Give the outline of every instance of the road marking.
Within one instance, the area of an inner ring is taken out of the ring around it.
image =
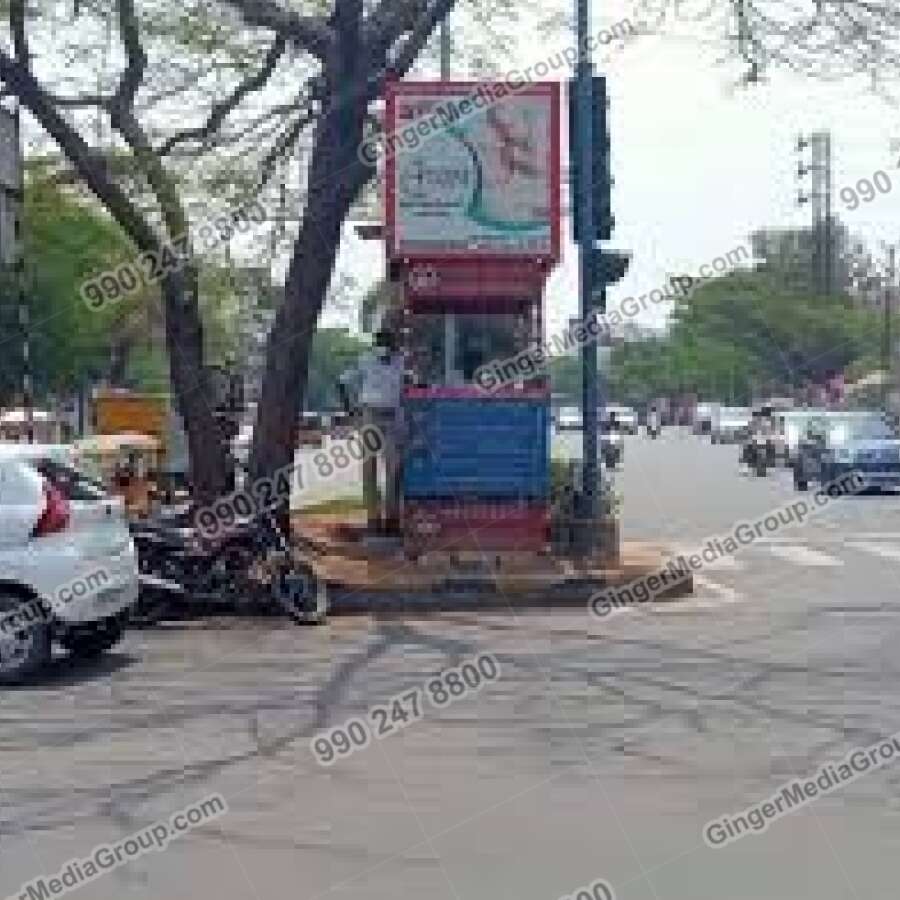
[[[743,596],[732,588],[709,579],[704,576],[694,575],[693,579],[695,586],[698,586],[715,594],[720,598],[718,602],[712,603],[708,600],[700,600],[692,604],[692,607],[713,605],[717,606],[725,604],[737,603],[743,600]]]
[[[895,561],[900,561],[900,548],[894,546],[875,543],[861,542],[854,541],[848,542],[847,546],[885,558]]]
[[[770,544],[767,549],[773,555],[801,566],[808,567],[838,567],[844,565],[843,561],[802,545]]]
[[[744,563],[740,561],[732,555],[726,555],[717,558],[713,563],[708,563],[704,561],[704,569],[740,570],[744,568]],[[703,549],[697,545],[678,547],[674,552],[673,557],[676,561],[680,555],[689,558],[691,554],[696,554]]]

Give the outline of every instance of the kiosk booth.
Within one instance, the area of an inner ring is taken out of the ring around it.
[[[402,529],[406,549],[412,556],[435,549],[541,552],[549,547],[550,392],[547,378],[533,362],[542,343],[544,290],[547,278],[560,256],[559,86],[551,83],[528,84],[392,81],[386,88],[386,129],[389,139],[386,168],[386,246],[390,275],[402,289],[402,330],[407,372],[402,404],[404,425]]]

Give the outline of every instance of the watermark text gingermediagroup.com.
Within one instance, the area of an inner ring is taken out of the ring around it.
[[[494,82],[480,84],[468,94],[449,97],[435,104],[431,112],[388,134],[373,135],[359,145],[358,156],[366,165],[374,165],[380,157],[393,158],[399,153],[416,151],[426,142],[449,128],[458,128],[468,119],[481,114],[506,97],[524,91],[531,85],[551,77],[559,77],[556,73],[573,68],[578,60],[578,46],[570,45],[525,67],[512,69]],[[623,41],[639,33],[629,18],[624,18],[585,37],[584,45],[592,53],[605,45]]]
[[[770,824],[855,781],[894,762],[900,755],[900,731],[867,747],[858,747],[849,751],[839,760],[823,765],[808,777],[793,779],[780,787],[764,800],[753,804],[738,812],[722,815],[706,823],[703,829],[703,839],[707,846],[715,849],[723,847],[751,834],[759,834],[767,830]]]
[[[114,843],[98,845],[86,856],[69,860],[54,875],[40,875],[24,884],[7,900],[49,900],[77,890],[149,853],[164,851],[171,842],[179,838],[228,812],[228,806],[223,796],[216,793],[177,811],[166,820],[158,821]]]
[[[588,602],[589,613],[594,617],[605,618],[613,612],[649,603],[724,558],[731,557],[760,540],[773,535],[783,529],[800,526],[809,518],[821,512],[837,499],[857,493],[865,487],[865,479],[857,472],[848,472],[831,482],[825,484],[810,495],[773,510],[755,520],[739,522],[727,533],[712,536],[699,543],[694,552],[683,553],[668,562],[664,568],[620,586],[603,589],[592,595]]]

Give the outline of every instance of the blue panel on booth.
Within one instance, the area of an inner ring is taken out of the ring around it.
[[[409,436],[404,467],[404,492],[406,497],[516,497],[545,499],[549,491],[549,405],[546,400],[485,398],[480,399],[408,398],[405,405]]]

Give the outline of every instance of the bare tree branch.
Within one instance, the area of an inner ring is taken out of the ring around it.
[[[247,24],[267,28],[274,31],[321,60],[327,56],[334,41],[333,31],[323,17],[305,16],[283,9],[271,0],[224,0],[240,12]]]
[[[117,6],[120,31],[127,58],[127,63],[115,94],[108,105],[110,111],[133,108],[136,95],[142,83],[147,64],[147,57],[140,39],[140,31],[133,0],[117,0]]]
[[[435,0],[430,5],[426,5],[422,13],[406,38],[398,49],[394,59],[389,65],[399,76],[405,75],[412,66],[437,26],[441,24],[454,5],[455,0]]]
[[[87,185],[105,205],[118,223],[141,250],[154,250],[160,242],[125,193],[108,175],[105,165],[99,160],[73,126],[65,120],[56,108],[52,97],[25,66],[13,59],[0,48],[0,77],[60,147],[65,155],[78,169]]]
[[[382,0],[367,19],[364,33],[366,44],[369,52],[370,72],[374,72],[383,67],[386,56],[401,34],[412,30],[416,22],[428,6],[423,0]]]
[[[28,44],[26,34],[26,0],[10,0],[9,7],[9,19],[16,59],[25,66],[30,66]]]
[[[269,80],[286,48],[286,41],[283,35],[279,34],[268,51],[261,68],[238,85],[230,96],[214,104],[207,122],[202,126],[182,131],[170,137],[158,151],[160,155],[167,156],[176,145],[189,141],[205,142],[217,131],[228,116],[248,95],[261,89]]]

